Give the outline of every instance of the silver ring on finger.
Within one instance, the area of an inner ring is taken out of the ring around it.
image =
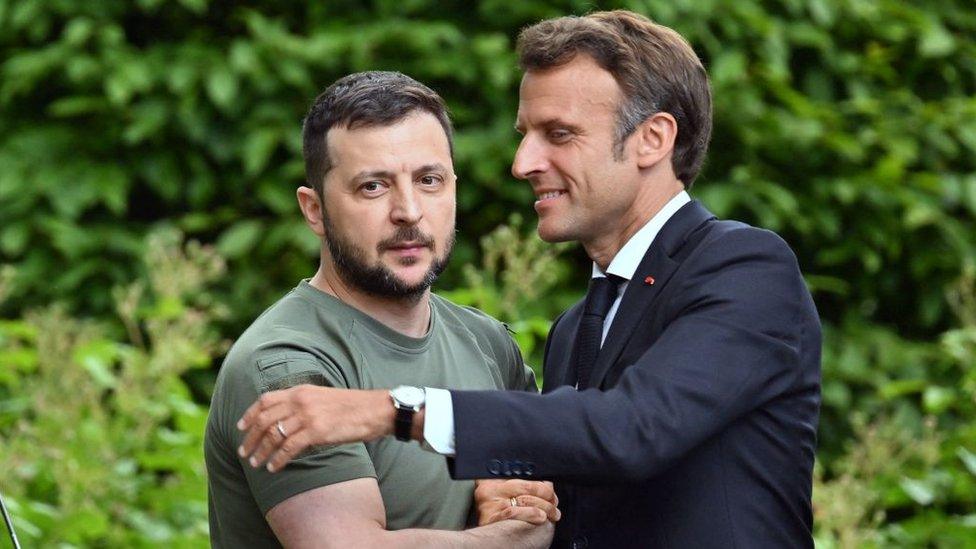
[[[510,503],[511,507],[517,507],[519,506],[518,502],[517,497],[511,497],[510,499]]]
[[[281,421],[279,419],[276,423],[276,428],[279,433],[282,437],[282,439],[286,439],[287,437],[286,431],[284,429]]]

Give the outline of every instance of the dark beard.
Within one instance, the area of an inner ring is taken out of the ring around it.
[[[410,286],[380,262],[370,266],[366,261],[364,249],[340,236],[327,219],[323,219],[325,227],[325,239],[338,273],[345,283],[373,296],[416,302],[446,268],[453,250],[455,240],[453,231],[446,245],[446,250],[441,258],[436,257],[420,282]],[[398,243],[413,241],[433,249],[433,239],[419,230],[416,226],[398,227],[393,236],[377,244],[377,250],[379,254]]]

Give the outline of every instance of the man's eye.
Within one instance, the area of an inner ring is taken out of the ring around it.
[[[425,175],[420,178],[420,183],[426,186],[436,186],[441,182],[441,178],[435,175]]]
[[[372,181],[362,184],[360,187],[361,190],[368,193],[374,193],[382,189],[382,185],[379,181]]]
[[[567,130],[551,130],[548,134],[550,140],[558,142],[565,141],[571,137],[571,133]]]

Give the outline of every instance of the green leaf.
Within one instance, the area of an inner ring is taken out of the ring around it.
[[[9,256],[16,256],[23,252],[27,245],[30,233],[28,223],[14,223],[0,228],[0,251]]]
[[[59,527],[66,539],[82,545],[92,539],[98,539],[106,534],[111,526],[105,511],[87,508],[75,510],[62,518]]]
[[[114,362],[118,354],[117,347],[113,342],[102,340],[96,340],[80,347],[74,353],[73,360],[88,372],[99,387],[104,388],[113,388],[116,384],[116,378],[112,371]]]
[[[919,51],[923,57],[939,57],[947,55],[954,51],[956,46],[955,39],[944,26],[935,21],[931,21],[922,27],[922,33],[919,45]]]
[[[92,36],[94,28],[94,24],[89,18],[78,17],[70,20],[65,27],[62,35],[65,42],[70,45],[75,46],[79,46],[83,44]]]
[[[914,380],[898,380],[885,383],[879,387],[879,394],[886,399],[891,399],[921,392],[925,390],[928,382],[924,379],[916,379]]]
[[[245,174],[249,176],[254,176],[265,168],[280,140],[280,133],[277,129],[271,128],[266,128],[252,132],[244,137],[242,153]]]
[[[270,209],[283,217],[298,214],[297,201],[295,195],[295,188],[292,186],[287,186],[277,179],[271,180],[262,180],[258,185],[256,194],[264,205],[268,206]]]
[[[52,116],[66,118],[94,114],[107,110],[109,106],[104,97],[98,96],[69,96],[57,100],[51,103],[48,107],[48,111]]]
[[[950,388],[935,386],[928,386],[923,393],[923,404],[926,412],[933,414],[941,414],[954,404],[957,398],[956,392]]]
[[[741,80],[747,77],[746,71],[747,63],[746,59],[742,52],[734,50],[729,50],[717,56],[709,69],[711,79],[716,87],[728,85]]]
[[[123,134],[125,141],[130,144],[135,144],[143,141],[157,133],[166,123],[170,117],[169,109],[166,103],[160,100],[150,100],[134,106],[131,110],[132,120]]]
[[[935,499],[935,494],[933,486],[929,483],[925,481],[917,480],[905,477],[901,479],[899,484],[906,494],[914,501],[920,505],[927,506],[931,504]]]
[[[187,309],[183,302],[176,297],[162,297],[157,302],[150,313],[150,317],[155,319],[166,320],[174,319],[179,317],[185,313]]]
[[[179,3],[185,7],[192,12],[198,14],[203,14],[207,11],[209,2],[208,0],[179,0]]]
[[[225,68],[219,67],[214,68],[206,82],[206,87],[208,95],[213,102],[219,107],[226,109],[232,105],[238,93],[238,82],[234,74]]]
[[[229,258],[234,259],[241,257],[253,251],[255,246],[263,231],[264,227],[262,223],[256,220],[249,220],[236,223],[222,233],[217,243],[217,250],[223,255]]]
[[[958,446],[956,454],[961,459],[969,473],[976,477],[976,454],[975,454],[962,446]]]

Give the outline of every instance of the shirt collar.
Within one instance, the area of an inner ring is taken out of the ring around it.
[[[642,259],[665,223],[683,206],[692,200],[686,191],[682,190],[665,204],[642,228],[629,239],[614,257],[607,269],[607,273],[617,275],[629,281],[633,276]],[[594,261],[592,268],[592,277],[606,277]]]

